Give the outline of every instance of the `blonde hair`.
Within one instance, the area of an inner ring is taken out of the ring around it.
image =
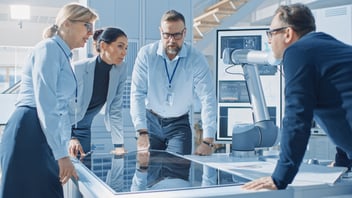
[[[55,22],[55,24],[48,27],[44,30],[43,34],[43,38],[49,38],[55,35],[65,21],[69,20],[78,21],[93,21],[98,19],[98,14],[91,9],[82,5],[78,3],[69,3],[62,7],[58,13]]]

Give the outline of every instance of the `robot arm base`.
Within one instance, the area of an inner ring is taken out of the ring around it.
[[[274,145],[276,141],[278,133],[278,129],[276,125],[270,120],[265,120],[256,123],[253,125],[238,125],[233,128],[232,139],[232,150],[235,151],[253,151],[255,148],[260,147],[270,147]]]

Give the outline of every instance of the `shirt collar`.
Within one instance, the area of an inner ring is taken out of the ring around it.
[[[69,57],[71,60],[73,55],[72,52],[69,47],[66,43],[60,36],[56,35],[55,35],[51,38],[54,40],[58,43],[63,50],[67,57]]]

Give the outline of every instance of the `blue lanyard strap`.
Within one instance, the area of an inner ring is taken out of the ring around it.
[[[178,64],[181,58],[179,57],[176,64],[171,76],[171,78],[168,71],[166,59],[164,59],[164,64],[168,79],[169,83],[169,88],[171,88],[171,83],[174,76],[176,70],[178,66]]]

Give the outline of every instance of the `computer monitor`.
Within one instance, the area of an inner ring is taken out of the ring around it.
[[[218,87],[219,91],[218,100],[221,103],[248,103],[250,102],[247,88],[246,82],[242,80],[226,80],[222,81],[219,81],[219,85]]]

